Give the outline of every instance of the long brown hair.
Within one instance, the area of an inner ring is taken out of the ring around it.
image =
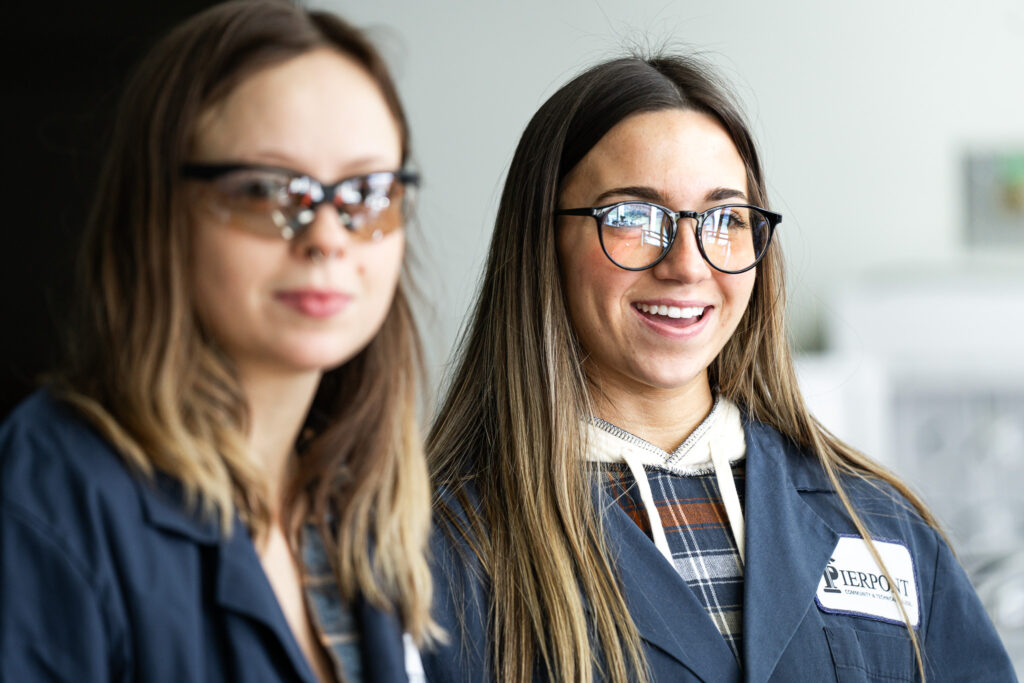
[[[197,319],[189,283],[190,224],[179,171],[191,151],[198,117],[255,72],[318,48],[333,49],[361,65],[377,84],[400,130],[403,161],[409,157],[409,134],[405,115],[385,63],[363,34],[337,17],[274,0],[235,0],[210,9],[181,24],[154,47],[140,65],[124,91],[83,245],[80,316],[60,389],[63,396],[86,414],[140,473],[166,472],[181,481],[190,503],[197,503],[229,533],[235,511],[258,539],[268,525],[270,505],[258,472],[247,450],[248,408],[232,364]],[[378,605],[398,608],[406,629],[420,640],[432,630],[429,607],[432,586],[424,554],[429,525],[429,489],[418,424],[421,356],[404,272],[381,330],[359,355],[323,376],[298,445],[298,465],[284,512],[294,511],[300,498],[320,522],[343,594],[350,599],[359,592]]]
[[[428,441],[428,460],[439,494],[434,501],[441,527],[454,538],[467,540],[491,582],[493,599],[489,617],[491,665],[504,681],[529,681],[538,661],[558,680],[591,681],[596,670],[603,680],[626,681],[644,677],[646,668],[639,636],[624,601],[585,472],[583,425],[591,412],[582,351],[567,310],[556,252],[554,211],[566,176],[610,129],[631,114],[668,109],[697,110],[715,118],[727,131],[745,164],[751,201],[767,207],[765,184],[754,141],[728,90],[707,66],[689,57],[623,58],[599,64],[569,82],[544,103],[524,131],[511,164],[499,208],[480,293],[460,347],[460,358]],[[712,389],[740,405],[750,417],[774,427],[818,457],[861,535],[870,538],[843,487],[840,474],[886,482],[907,498],[930,524],[935,522],[919,499],[892,475],[832,436],[807,410],[797,386],[784,325],[783,256],[775,244],[760,264],[751,301],[737,330],[708,370]],[[921,657],[914,631],[908,628],[921,667]],[[452,501],[460,507],[469,524],[461,523]]]

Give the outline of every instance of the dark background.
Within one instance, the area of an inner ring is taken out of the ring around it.
[[[119,92],[132,68],[155,40],[184,18],[217,2],[205,0],[87,2],[59,0],[42,3],[9,2],[0,31],[4,53],[3,142],[6,184],[0,223],[3,227],[0,264],[0,420],[37,385],[39,377],[59,360],[61,335],[68,336],[64,322],[74,284],[74,268],[78,240],[87,214]]]

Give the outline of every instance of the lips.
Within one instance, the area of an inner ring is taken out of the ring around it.
[[[682,332],[687,336],[697,333],[703,326],[702,324],[713,307],[698,302],[637,302],[633,304],[633,308],[641,318],[657,330],[671,335]]]
[[[344,310],[352,299],[350,295],[341,292],[324,290],[289,290],[274,293],[275,299],[303,315],[313,318],[321,319],[333,316]]]

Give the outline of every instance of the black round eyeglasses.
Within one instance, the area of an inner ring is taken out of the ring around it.
[[[665,207],[645,201],[626,201],[604,206],[557,210],[556,216],[588,216],[595,219],[602,248],[606,256],[619,268],[636,271],[652,268],[665,258],[674,243],[680,219],[694,219],[697,246],[705,261],[714,269],[727,274],[738,274],[754,268],[766,252],[776,227],[783,220],[781,215],[753,205],[733,204],[713,207],[703,212],[685,211],[675,212]]]

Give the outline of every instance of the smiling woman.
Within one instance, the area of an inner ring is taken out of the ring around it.
[[[722,222],[699,217],[700,230],[692,231],[684,218],[682,231],[667,221],[671,212],[642,203],[647,217],[642,229],[659,231],[655,246],[625,243],[619,227],[609,227],[609,219],[598,220],[599,232],[595,232],[591,221],[567,217],[557,236],[557,249],[569,312],[578,335],[587,341],[588,375],[600,388],[598,411],[617,424],[635,421],[617,413],[635,403],[630,397],[655,393],[658,389],[689,392],[708,408],[712,398],[705,372],[735,330],[747,306],[755,280],[754,269],[733,275],[716,270],[704,256],[704,222]],[[724,129],[710,115],[675,109],[634,115],[610,131],[567,176],[562,189],[562,206],[592,205],[643,199],[701,211],[727,200],[746,201],[746,167]],[[746,257],[740,268],[756,263],[750,228],[732,227],[732,234],[752,246],[743,254],[730,253],[731,259]],[[632,252],[647,251],[644,264]],[[645,144],[647,140],[658,140],[656,147]],[[687,418],[695,422],[704,417],[700,415]]]
[[[707,66],[687,57],[619,59],[597,65],[559,89],[529,122],[510,166],[477,303],[428,446],[439,529],[433,537],[439,620],[452,636],[449,644],[426,653],[424,664],[431,681],[808,681],[1014,680],[1011,664],[977,598],[926,508],[897,478],[830,435],[806,410],[795,380],[784,325],[783,258],[772,236],[783,217],[769,210],[758,152],[738,110]]]
[[[428,487],[418,424],[419,346],[403,279],[405,236],[418,176],[409,170],[409,133],[400,101],[382,60],[360,32],[329,13],[304,10],[282,0],[248,0],[224,3],[185,22],[152,49],[126,90],[84,243],[80,322],[73,327],[68,363],[56,381],[23,403],[0,428],[0,678],[6,680],[143,681],[402,681],[422,674],[415,643],[424,643],[435,629],[429,613],[431,585],[425,553],[429,522]]]

